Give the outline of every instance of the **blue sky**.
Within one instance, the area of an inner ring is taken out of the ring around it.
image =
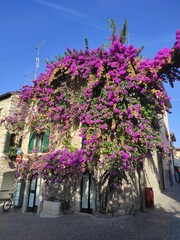
[[[180,4],[180,0],[96,0],[87,1],[83,0],[2,0],[0,2],[0,94],[20,89],[23,85],[31,83],[35,76],[36,56],[37,52],[36,47],[40,43],[40,68],[38,68],[38,73],[45,71],[45,59],[52,60],[59,54],[63,55],[67,47],[78,49],[85,49],[84,39],[85,35],[88,39],[90,49],[96,48],[106,42],[110,32],[107,27],[109,19],[114,19],[120,30],[125,18],[127,18],[129,27],[129,42],[136,47],[144,46],[143,55],[150,58],[154,57],[157,51],[165,47],[171,48],[175,40],[175,31],[180,28],[180,13],[179,15]],[[176,83],[173,89],[168,85],[165,86],[169,96],[171,96],[172,112],[169,116],[169,121],[170,131],[174,132],[177,139],[175,146],[180,148],[180,130],[179,126],[180,122],[180,83]]]

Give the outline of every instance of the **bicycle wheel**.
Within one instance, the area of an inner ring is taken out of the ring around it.
[[[12,200],[10,199],[9,199],[5,200],[5,202],[3,204],[3,211],[5,212],[9,210],[11,208],[12,204]]]

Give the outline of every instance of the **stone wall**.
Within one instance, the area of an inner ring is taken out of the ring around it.
[[[1,188],[3,178],[3,174],[7,172],[13,172],[15,168],[16,163],[10,159],[9,158],[4,152],[5,147],[7,139],[7,132],[8,132],[5,127],[4,124],[0,125],[0,190]],[[19,94],[16,92],[12,92],[14,93],[8,93],[0,96],[0,119],[2,119],[12,113],[16,109],[17,105],[18,98]]]
[[[157,153],[154,153],[151,159],[146,159],[145,164],[145,171],[143,172],[139,183],[138,175],[136,174],[128,177],[128,183],[123,181],[122,189],[113,193],[111,196],[110,201],[109,208],[112,213],[118,212],[121,213],[125,212],[128,213],[133,213],[142,207],[140,200],[141,197],[145,199],[144,193],[145,187],[152,187],[154,191],[155,199],[157,194],[161,191],[160,186],[161,177],[160,174],[161,169],[159,168],[159,164],[157,156]],[[79,179],[79,182],[72,184],[65,182],[59,186],[58,193],[55,194],[55,196],[50,192],[50,196],[53,197],[59,196],[57,198],[61,200],[64,199],[69,199],[70,203],[71,211],[74,212],[80,212],[81,194],[81,179]],[[77,130],[71,131],[71,143],[74,147],[81,148],[82,140],[79,136],[79,129],[75,129]],[[165,114],[165,118],[162,121],[161,138],[165,141],[169,141],[169,132],[167,116]],[[29,134],[26,134],[23,140],[22,145],[22,151],[24,155],[23,159],[27,157],[27,151],[29,139]],[[163,168],[165,180],[165,187],[168,186],[169,180],[168,176],[165,175],[165,171],[169,169],[168,162],[163,162]],[[57,149],[62,148],[62,139],[59,140],[61,141],[57,142]],[[26,203],[28,200],[28,193],[26,197]],[[47,190],[45,199],[48,196],[48,192]],[[140,192],[139,185],[141,185],[141,194]],[[27,129],[24,130],[28,133]],[[57,135],[57,140],[59,137]]]

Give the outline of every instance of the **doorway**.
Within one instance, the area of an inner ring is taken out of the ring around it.
[[[36,202],[36,193],[37,183],[37,179],[31,179],[30,184],[29,191],[28,204],[27,208],[27,212],[37,212],[37,205],[35,204]]]
[[[163,161],[162,156],[160,153],[157,153],[158,159],[159,173],[159,178],[160,176],[159,182],[159,186],[161,191],[164,191],[165,190],[165,186],[164,173]]]
[[[96,193],[94,177],[93,179],[92,174],[89,173],[89,171],[87,171],[83,174],[82,178],[81,189],[81,212],[89,213],[93,213],[92,212],[95,207],[95,199]]]

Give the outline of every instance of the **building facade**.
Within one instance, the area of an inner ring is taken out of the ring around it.
[[[108,208],[109,213],[132,213],[141,208],[146,208],[146,189],[152,189],[153,193],[153,205],[156,204],[156,199],[159,194],[168,188],[175,184],[175,179],[173,155],[169,153],[169,160],[165,160],[159,152],[154,152],[151,158],[147,158],[144,164],[144,171],[139,174],[128,175],[128,183],[124,180],[122,184],[122,188],[114,192],[109,195],[110,198]],[[63,183],[56,185],[56,189],[53,193],[52,187],[47,187],[40,176],[36,179],[28,179],[26,182],[26,186],[24,198],[23,211],[34,211],[38,213],[45,212],[47,211],[44,206],[45,201],[51,199],[59,200],[62,204],[61,209],[67,210],[71,212],[86,212],[91,213],[96,211],[96,199],[99,197],[97,193],[97,184],[98,172],[92,174],[87,171],[76,180],[73,184],[70,185],[67,178]],[[161,120],[161,139],[170,147],[173,141],[169,131],[168,120],[168,116],[166,113]],[[27,135],[22,144],[22,151],[26,154],[32,150],[28,149],[32,147],[30,143],[32,137],[30,133],[29,135]],[[80,147],[82,143],[81,137],[79,137],[78,132],[73,132],[71,141],[75,145]],[[48,146],[42,146],[48,141],[42,138],[40,142],[37,145],[38,139],[34,141],[33,146],[38,145],[42,150]],[[101,195],[101,201],[104,201],[104,207],[106,200],[107,194]]]
[[[6,127],[2,124],[1,126],[0,124],[0,199],[4,199],[9,197],[8,193],[9,193],[10,189],[14,182],[14,172],[16,168],[16,160],[15,162],[16,154],[15,139],[15,135],[7,131]],[[16,110],[17,106],[17,102],[19,97],[19,93],[17,92],[9,92],[0,96],[0,119],[2,119],[10,115]]]
[[[85,212],[92,213],[97,211],[97,198],[103,207],[104,205],[103,211],[113,213],[132,213],[138,210],[138,209],[146,207],[146,194],[145,189],[151,189],[154,195],[153,204],[156,203],[156,197],[158,194],[174,184],[175,180],[174,171],[173,156],[171,156],[169,161],[163,159],[160,153],[154,152],[151,158],[147,158],[144,164],[144,171],[131,175],[127,175],[127,180],[122,182],[122,188],[112,192],[111,188],[107,188],[107,182],[104,183],[104,189],[99,196],[97,189],[99,178],[99,171],[91,173],[87,170],[82,174],[73,182],[69,181],[69,179],[65,179],[60,183],[53,186],[45,184],[45,183],[41,175],[35,178],[28,177],[25,182],[19,179],[16,183],[16,206],[21,207],[23,212],[35,212],[39,214],[45,213],[57,215],[61,213],[72,212]],[[14,135],[8,132],[2,124],[0,134],[1,134],[0,151],[1,163],[0,168],[1,198],[5,198],[14,180],[14,171],[18,165],[13,157],[8,155],[9,149],[14,147],[13,142]],[[49,137],[51,137],[51,132],[45,132],[38,134],[31,133],[25,128],[26,135],[25,133],[20,147],[23,154],[23,159],[33,159],[38,155],[43,155],[48,151],[49,143]],[[18,93],[8,93],[0,96],[0,101],[1,117],[3,118],[11,114],[17,108]],[[171,146],[173,141],[172,136],[169,131],[168,120],[168,116],[166,112],[161,118],[161,139],[169,146]],[[79,148],[80,149],[82,145],[82,139],[77,128],[76,132],[73,130],[71,134],[71,145]],[[58,149],[62,147],[57,144],[56,148]],[[48,201],[52,205],[46,205]],[[34,147],[36,150],[35,154],[33,151]],[[18,156],[16,152],[14,156]],[[107,201],[109,202],[107,207]]]

